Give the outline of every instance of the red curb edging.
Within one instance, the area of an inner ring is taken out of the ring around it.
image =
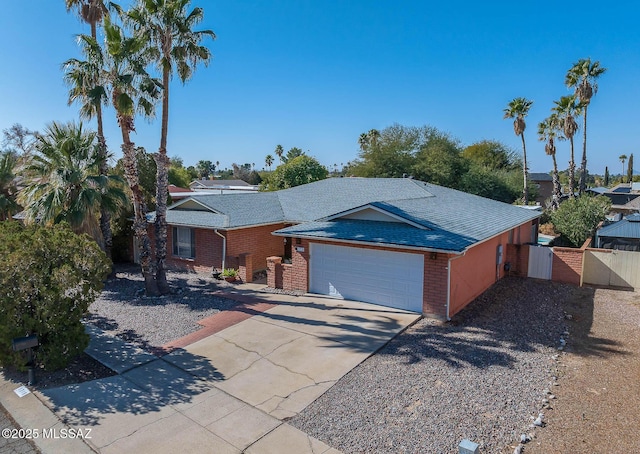
[[[162,351],[161,355],[169,353],[177,349],[185,347],[216,333],[252,317],[253,316],[264,312],[276,306],[278,304],[263,302],[254,297],[218,291],[211,293],[214,295],[237,301],[240,303],[229,310],[220,312],[197,322],[202,328],[194,332],[165,344],[158,349]]]

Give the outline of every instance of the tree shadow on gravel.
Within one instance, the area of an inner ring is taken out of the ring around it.
[[[566,315],[568,319],[567,323],[571,334],[568,351],[581,356],[596,356],[605,357],[611,354],[615,354],[628,355],[633,353],[623,350],[623,346],[620,342],[610,339],[591,336],[594,319],[594,306],[596,289],[589,287],[583,287],[581,288],[576,288],[571,298],[565,301],[564,308]]]
[[[495,284],[448,322],[440,322],[424,319],[388,344],[379,354],[404,357],[409,364],[429,359],[438,359],[450,366],[458,368],[467,366],[481,368],[492,366],[511,367],[516,359],[510,352],[533,352],[545,347],[555,349],[560,346],[560,339],[566,330],[570,331],[569,343],[572,336],[578,338],[587,336],[592,322],[594,294],[593,290],[547,281],[509,277]],[[576,347],[576,354],[597,354],[609,351],[615,351],[613,343],[604,339],[590,339],[588,346]],[[576,330],[565,316],[572,304],[579,304],[582,325]]]

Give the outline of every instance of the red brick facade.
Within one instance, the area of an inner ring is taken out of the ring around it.
[[[559,247],[553,247],[552,279],[554,281],[563,282],[580,286],[581,282],[582,269],[584,254],[584,248],[580,249]]]

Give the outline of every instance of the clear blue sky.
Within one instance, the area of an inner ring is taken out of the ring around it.
[[[465,145],[484,139],[498,139],[518,151],[522,148],[509,120],[502,120],[503,107],[514,97],[523,96],[534,100],[525,131],[531,172],[548,172],[552,165],[536,135],[537,123],[548,115],[553,100],[570,93],[563,84],[566,71],[577,59],[590,57],[608,68],[589,110],[589,167],[592,173],[603,173],[606,164],[614,174],[623,170],[618,155],[638,152],[640,85],[640,2],[576,2],[452,1],[448,2],[345,0],[202,0],[191,2],[205,9],[205,20],[201,27],[213,29],[219,38],[208,43],[215,58],[207,68],[201,66],[186,86],[173,81],[168,145],[169,155],[182,157],[187,166],[201,159],[220,161],[222,169],[236,163],[255,163],[257,168],[264,168],[264,159],[280,143],[286,150],[297,145],[326,165],[341,164],[358,157],[358,135],[372,128],[382,129],[396,122],[408,126],[432,125],[458,138]],[[67,107],[67,92],[59,65],[69,57],[80,57],[73,37],[90,29],[65,9],[63,0],[36,0],[24,2],[3,2],[0,18],[0,130],[17,123],[39,131],[49,122],[77,120],[77,106]],[[160,119],[150,123],[139,117],[134,142],[152,152],[159,147]],[[112,109],[106,111],[106,131],[108,146],[120,157],[120,136]],[[558,145],[558,164],[565,169],[569,158],[569,143]],[[576,140],[576,161],[580,156],[582,139]]]

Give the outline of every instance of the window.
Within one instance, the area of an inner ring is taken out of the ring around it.
[[[194,259],[195,257],[195,230],[190,228],[180,227],[173,227],[173,255],[183,258]]]

